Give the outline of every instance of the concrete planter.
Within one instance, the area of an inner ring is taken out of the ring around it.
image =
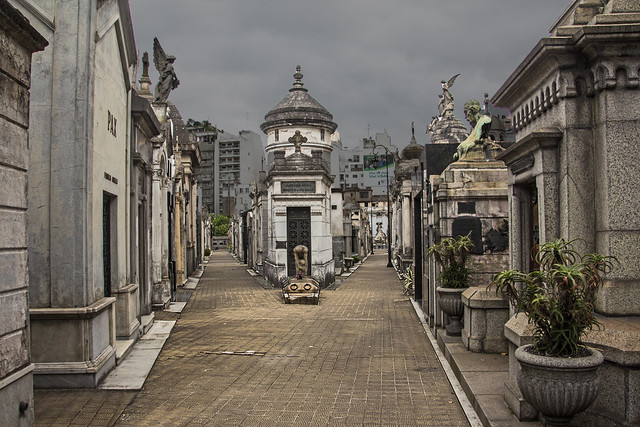
[[[591,354],[585,357],[567,358],[540,356],[528,352],[531,345],[520,346],[516,351],[515,356],[522,368],[518,378],[518,384],[524,398],[544,416],[547,425],[556,426],[568,425],[574,415],[587,409],[597,397],[599,385],[597,371],[604,361],[604,355],[595,349],[589,349]]]
[[[464,306],[461,299],[461,295],[467,288],[449,288],[437,287],[436,290],[439,296],[438,303],[441,310],[449,316],[450,323],[446,327],[447,336],[461,336],[462,324],[460,320],[464,313]]]

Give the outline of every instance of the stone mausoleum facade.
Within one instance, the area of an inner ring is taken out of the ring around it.
[[[254,195],[254,210],[249,217],[261,219],[252,226],[252,245],[262,248],[259,268],[271,284],[282,286],[290,277],[295,276],[293,248],[301,244],[309,247],[308,274],[325,287],[335,282],[335,271],[331,225],[332,209],[337,202],[332,203],[331,136],[337,128],[332,115],[310,95],[301,80],[302,76],[299,65],[294,76],[295,82],[288,95],[265,116],[265,121],[260,127],[267,136],[266,149],[269,167],[265,174],[264,187]]]
[[[640,215],[640,187],[637,182],[640,162],[639,136],[640,2],[628,0],[591,1],[576,0],[554,25],[549,36],[538,43],[492,98],[492,102],[512,111],[516,143],[497,157],[508,167],[511,268],[532,269],[529,253],[534,245],[562,238],[575,241],[581,252],[596,252],[617,257],[620,263],[605,279],[603,288],[597,297],[596,308],[603,328],[589,332],[586,343],[603,351],[605,362],[599,373],[602,379],[599,397],[591,408],[573,420],[581,425],[638,425],[640,421],[640,321]],[[533,409],[524,402],[514,381],[519,367],[510,350],[510,370],[505,389],[505,400],[520,419],[533,418]],[[512,349],[531,340],[523,315],[509,319],[504,330]]]

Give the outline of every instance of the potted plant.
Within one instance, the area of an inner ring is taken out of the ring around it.
[[[403,294],[405,295],[414,296],[414,274],[413,270],[411,266],[406,268],[404,273],[401,273],[401,278],[403,282]]]
[[[435,260],[441,267],[441,272],[438,277],[438,282],[440,286],[436,288],[439,297],[438,302],[440,309],[448,315],[450,322],[446,327],[447,335],[454,336],[460,336],[462,328],[460,320],[464,313],[464,307],[461,298],[462,293],[469,286],[469,282],[471,271],[466,265],[467,257],[470,251],[474,246],[470,238],[470,233],[465,236],[460,235],[454,238],[446,238],[435,244],[428,249],[428,255],[434,256]]]
[[[522,368],[518,378],[518,383],[524,398],[539,411],[550,425],[567,425],[575,414],[585,410],[596,398],[598,391],[597,370],[604,360],[602,353],[584,345],[582,340],[586,332],[600,325],[594,314],[595,295],[602,283],[602,274],[608,273],[617,261],[616,257],[591,254],[581,256],[574,248],[574,241],[558,240],[541,245],[535,259],[540,269],[527,273],[512,269],[495,274],[492,284],[510,300],[517,313],[525,313],[534,329],[532,344],[519,347],[514,354]]]

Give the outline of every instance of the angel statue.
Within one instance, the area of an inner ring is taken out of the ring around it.
[[[449,90],[453,85],[456,79],[460,74],[456,74],[451,78],[447,81],[441,81],[442,88],[443,92],[440,102],[439,109],[441,117],[453,116],[454,107],[453,96]]]
[[[171,55],[166,55],[157,38],[154,38],[153,48],[154,58],[154,64],[159,73],[160,76],[155,88],[155,102],[166,102],[171,90],[175,89],[180,83],[176,75],[172,64],[175,60],[175,57]]]

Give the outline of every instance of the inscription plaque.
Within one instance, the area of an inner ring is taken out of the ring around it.
[[[533,155],[529,155],[525,157],[520,159],[519,159],[512,163],[510,167],[511,172],[515,175],[519,174],[527,170],[533,168],[535,160]]]
[[[316,193],[316,181],[281,181],[281,193]]]

